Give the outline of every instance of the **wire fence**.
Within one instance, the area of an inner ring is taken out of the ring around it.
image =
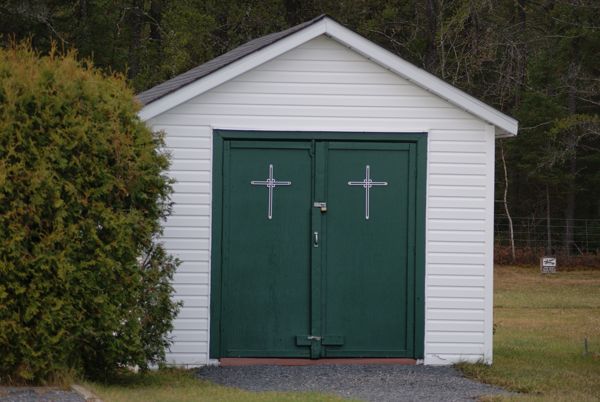
[[[573,241],[568,244],[566,243],[568,222],[565,218],[556,218],[526,217],[512,217],[515,248],[516,261],[512,261],[512,253],[510,239],[510,229],[509,221],[506,215],[500,214],[495,217],[495,235],[496,261],[500,263],[516,262],[521,263],[536,263],[542,255],[552,255],[559,256],[570,265],[581,265],[600,266],[600,219],[572,219],[570,227]]]

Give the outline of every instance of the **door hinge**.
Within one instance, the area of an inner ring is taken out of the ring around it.
[[[309,335],[301,335],[296,337],[296,346],[312,346],[314,342],[320,343],[325,346],[342,346],[345,341],[344,336],[336,335],[315,336]]]
[[[322,338],[320,336],[300,335],[296,337],[296,345],[299,346],[312,346],[314,341],[315,342],[320,342]]]

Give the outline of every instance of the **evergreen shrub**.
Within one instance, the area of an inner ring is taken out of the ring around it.
[[[0,382],[43,383],[72,374],[95,378],[107,376],[123,365],[146,367],[164,360],[164,350],[170,343],[168,335],[179,307],[170,297],[173,291],[170,281],[178,262],[157,243],[161,219],[168,215],[170,208],[171,181],[163,174],[169,160],[162,150],[162,135],[151,132],[137,116],[139,108],[122,76],[101,73],[87,62],[79,62],[73,52],[61,54],[54,50],[42,57],[26,43],[0,50]]]

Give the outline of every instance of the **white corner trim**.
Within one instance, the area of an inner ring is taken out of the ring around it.
[[[143,107],[138,116],[145,121],[150,119],[178,105],[250,70],[324,33],[366,57],[426,90],[444,99],[462,109],[497,127],[497,137],[516,135],[518,130],[518,121],[506,115],[420,68],[408,62],[327,17],[297,32],[243,58],[177,90]]]
[[[322,20],[293,34],[230,64],[159,99],[145,106],[138,114],[142,121],[146,121],[191,99],[260,65],[284,53],[325,33],[325,20]]]
[[[484,354],[483,359],[486,364],[492,364],[493,360],[493,327],[494,323],[493,319],[494,293],[494,234],[495,182],[494,178],[495,172],[495,129],[493,125],[488,125],[486,129],[487,164],[486,215],[486,246],[485,283],[484,287],[485,291],[484,312],[485,310],[484,325]]]

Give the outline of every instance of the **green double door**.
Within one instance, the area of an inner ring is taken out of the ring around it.
[[[236,140],[224,140],[222,152],[222,207],[220,267],[217,286],[218,306],[212,310],[218,317],[211,341],[218,344],[217,357],[416,357],[415,345],[417,300],[415,292],[415,250],[417,169],[416,144],[411,142]]]

